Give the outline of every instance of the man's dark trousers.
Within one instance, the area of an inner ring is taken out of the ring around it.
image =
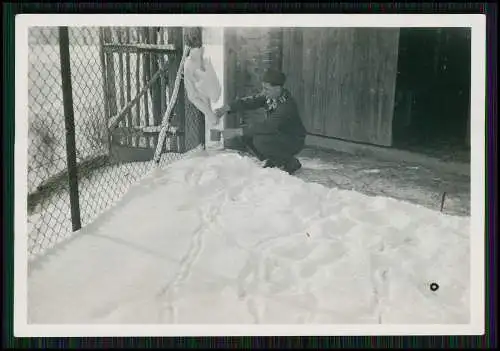
[[[304,138],[299,137],[287,136],[279,134],[263,134],[250,137],[239,137],[232,141],[230,148],[245,151],[249,151],[255,155],[261,161],[267,160],[277,165],[282,165],[289,162],[304,148]]]

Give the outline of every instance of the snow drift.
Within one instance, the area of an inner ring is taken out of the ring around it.
[[[209,156],[199,155],[174,163],[134,186],[120,203],[72,238],[53,250],[44,258],[31,264],[28,285],[28,323],[202,323],[281,323],[336,323],[340,324],[377,323],[469,323],[469,218],[447,216],[418,206],[382,197],[369,197],[355,192],[332,189],[306,182],[274,169],[263,169],[251,159],[227,152]],[[438,291],[431,291],[430,286],[433,282],[439,285]]]

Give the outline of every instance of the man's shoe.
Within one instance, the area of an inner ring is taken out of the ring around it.
[[[287,172],[291,175],[293,174],[301,168],[302,166],[300,162],[297,158],[293,158],[288,162],[286,163],[282,169],[283,170]]]
[[[263,168],[274,168],[276,167],[276,163],[274,161],[267,159],[269,160],[266,160],[263,166]]]

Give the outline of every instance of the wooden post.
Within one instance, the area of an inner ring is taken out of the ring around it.
[[[143,64],[143,71],[142,78],[144,86],[146,86],[149,80],[149,63],[146,55],[149,55],[144,53],[142,58]],[[149,117],[149,88],[144,97],[144,108],[145,114],[144,118],[145,122],[145,126],[150,126]],[[147,27],[142,28],[143,38],[143,43],[148,43],[148,38]],[[151,148],[151,140],[149,136],[146,136],[146,146]]]
[[[224,28],[223,36],[224,58],[224,104],[227,104],[231,102],[235,99],[237,94],[236,89],[236,79],[237,57],[237,45],[236,28]],[[239,126],[239,117],[237,113],[230,113],[225,116],[224,123],[225,128],[235,128]],[[224,148],[231,148],[231,140],[224,140]]]
[[[193,107],[196,112],[197,116],[192,117],[197,119],[195,121],[198,126],[198,142],[202,144],[203,149],[206,149],[206,121],[204,113],[203,113],[193,106]],[[203,32],[202,28],[197,27],[200,38],[200,42],[204,44]],[[202,68],[205,70],[204,65],[202,61]],[[188,101],[187,99],[186,102]]]
[[[184,130],[184,144],[185,142],[184,152],[201,145],[205,150],[206,146],[205,140],[206,138],[206,127],[205,116],[189,99],[185,99],[186,108],[185,109],[185,119],[183,128]],[[190,46],[194,45],[203,44],[203,31],[201,27],[185,27],[183,30],[184,45]],[[201,63],[201,68],[204,69],[204,60]]]
[[[173,109],[176,105],[176,101],[181,83],[182,83],[183,65],[188,54],[189,48],[184,46],[183,51],[179,65],[180,68],[177,72],[168,106],[164,118],[163,116],[162,124],[159,135],[159,141],[156,147],[154,157],[154,161],[158,166],[161,158],[161,152],[164,145],[165,139],[170,127],[172,127],[171,118],[171,113]]]
[[[166,111],[167,85],[166,73],[165,72],[160,75],[160,124],[162,118]],[[164,28],[160,26],[159,33],[159,44],[162,45],[165,43],[164,36]],[[159,55],[160,67],[164,67],[165,63],[164,54]],[[164,150],[168,149],[167,143],[164,143]],[[158,143],[158,138],[157,141]]]
[[[151,88],[151,95],[153,114],[154,125],[158,127],[161,123],[162,116],[161,115],[161,80],[156,81]],[[152,75],[157,72],[159,68],[158,61],[159,54],[150,54],[150,74]],[[148,28],[149,34],[149,38],[150,44],[157,44],[157,32],[154,26]],[[153,139],[153,144],[156,145],[158,140],[157,135]]]
[[[174,88],[174,84],[179,66],[181,62],[183,50],[183,32],[181,27],[168,27],[168,43],[175,45],[176,54],[168,57],[170,62],[168,71],[169,95],[171,98]],[[173,124],[183,133],[179,139],[179,145],[177,145],[179,152],[185,152],[185,135],[184,137],[185,129],[185,94],[183,81],[181,81],[175,107],[173,111],[176,117],[172,119]]]
[[[166,83],[165,74],[162,74],[160,78],[161,86],[161,93],[160,91],[161,97],[160,101],[161,105],[161,113],[160,115],[162,116],[166,109]],[[162,45],[164,44],[164,28],[160,28],[159,37],[159,44]],[[164,55],[163,54],[159,56],[160,66],[164,68],[165,62]]]
[[[77,171],[76,150],[75,129],[72,90],[72,85],[70,61],[68,27],[59,27],[60,60],[64,111],[66,138],[66,150],[68,174],[72,230],[77,232],[81,227],[80,209],[79,202],[78,179]]]
[[[234,100],[236,96],[235,86],[236,62],[236,55],[234,50],[235,40],[233,31],[236,29],[230,28],[224,28],[223,37],[223,45],[224,51],[223,55],[224,67],[224,104],[228,104]],[[235,120],[234,116],[226,115],[224,122],[225,127],[230,128],[235,127]]]
[[[161,84],[159,79],[152,87],[152,102],[154,113],[154,117],[155,125],[161,125],[161,101],[160,94]],[[157,72],[159,68],[158,59],[160,54],[151,54],[150,61],[150,65],[151,75]],[[150,27],[149,30],[150,44],[158,44],[158,37],[157,32],[154,27]]]

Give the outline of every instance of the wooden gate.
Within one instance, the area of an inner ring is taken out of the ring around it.
[[[160,127],[172,90],[182,53],[182,28],[134,27],[117,28],[103,27],[100,31],[101,49],[101,63],[103,67],[103,80],[105,95],[105,106],[108,123],[112,156],[125,160],[135,161],[152,159],[157,142]],[[179,94],[173,114],[172,122],[179,129],[179,133],[166,140],[165,151],[182,152],[182,138],[184,115],[184,94]],[[184,91],[183,86],[180,91]]]
[[[283,28],[283,69],[287,76],[287,85],[297,100],[307,130],[311,134],[379,145],[388,146],[392,145],[392,125],[397,68],[399,29],[373,28]]]

